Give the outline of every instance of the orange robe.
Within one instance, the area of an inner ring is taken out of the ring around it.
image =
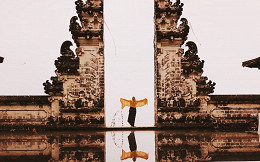
[[[142,151],[138,151],[126,152],[122,149],[122,151],[121,160],[125,160],[126,159],[135,157],[138,158],[142,158],[147,160],[148,158],[148,153],[146,153]]]
[[[148,104],[148,100],[146,98],[142,100],[140,100],[133,102],[132,100],[128,100],[121,98],[120,97],[120,101],[122,106],[121,105],[122,110],[125,106],[134,107],[132,108],[141,107],[145,105]]]

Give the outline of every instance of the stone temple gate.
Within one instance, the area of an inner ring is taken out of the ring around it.
[[[197,46],[194,42],[188,41],[189,27],[188,19],[182,17],[183,8],[184,4],[177,0],[173,3],[169,0],[154,0],[154,16],[155,28],[154,45],[155,49],[154,58],[154,65],[155,75],[154,80],[155,96],[155,127],[189,126],[212,127],[217,128],[223,126],[234,126],[255,127],[255,114],[260,111],[260,95],[208,95],[214,92],[215,83],[210,80],[205,76],[202,77],[204,61],[199,58]],[[31,126],[70,127],[80,126],[87,127],[105,127],[104,100],[104,52],[103,29],[104,24],[103,15],[103,0],[77,0],[75,3],[78,16],[73,16],[70,20],[70,30],[73,39],[77,47],[74,53],[70,48],[73,42],[65,41],[61,46],[60,55],[55,62],[56,70],[56,76],[52,77],[43,84],[45,92],[49,96],[0,96],[0,124],[15,125],[23,124]],[[185,52],[181,45],[186,45],[189,49]]]
[[[92,0],[85,3],[81,0],[75,1],[78,16],[73,16],[70,21],[70,30],[73,39],[77,46],[76,53],[76,57],[70,46],[73,44],[69,41],[65,41],[61,47],[61,55],[55,62],[57,76],[51,78],[52,82],[47,81],[44,85],[45,92],[51,96],[50,99],[52,105],[55,109],[52,115],[54,117],[60,117],[65,120],[73,120],[78,119],[87,121],[92,124],[97,124],[104,125],[104,57],[103,50],[104,52],[103,33],[103,0]],[[80,19],[80,24],[76,21]]]
[[[186,46],[189,48],[184,54],[184,50],[181,47],[185,42],[189,33],[189,27],[187,18],[180,18],[183,10],[183,4],[178,0],[173,4],[168,0],[163,1],[159,0],[155,0],[155,57],[155,93],[156,101],[155,105],[156,109],[156,116],[158,126],[165,123],[169,124],[168,121],[175,116],[181,117],[180,110],[193,111],[198,109],[202,113],[207,113],[207,101],[209,101],[208,93],[213,93],[215,84],[211,81],[207,81],[207,77],[201,76],[203,72],[203,67],[204,61],[199,58],[197,54],[198,52],[196,44],[190,41],[186,42]],[[177,25],[180,20],[181,23],[178,27]]]

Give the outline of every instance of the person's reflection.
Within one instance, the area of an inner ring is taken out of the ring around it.
[[[136,158],[142,158],[147,160],[148,158],[148,153],[146,153],[142,151],[137,151],[137,146],[135,138],[135,136],[134,132],[131,132],[128,137],[129,147],[131,152],[126,152],[122,149],[121,161],[122,160],[126,160],[124,159],[132,158],[134,162],[135,160],[136,162]]]

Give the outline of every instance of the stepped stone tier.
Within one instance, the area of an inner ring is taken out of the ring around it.
[[[154,43],[155,51],[154,55],[155,75],[154,81],[155,87],[155,128],[166,127],[172,128],[179,127],[209,127],[224,130],[232,130],[237,129],[248,130],[257,129],[257,114],[260,113],[260,95],[212,95],[216,84],[203,75],[204,60],[201,60],[198,54],[198,49],[195,43],[188,40],[188,36],[190,27],[187,19],[182,17],[183,8],[184,4],[177,0],[173,3],[169,0],[154,0],[154,5],[155,39]],[[76,8],[77,16],[71,16],[69,28],[74,42],[77,47],[74,53],[70,48],[74,44],[69,41],[64,41],[61,46],[60,51],[61,56],[54,62],[56,69],[56,76],[53,76],[43,84],[46,96],[0,96],[0,130],[11,129],[21,129],[26,130],[35,128],[54,129],[105,128],[104,100],[104,62],[103,21],[103,0],[76,0],[75,4]],[[244,66],[250,66],[255,67],[258,59],[244,63]],[[183,48],[184,45],[189,48],[185,51]]]
[[[104,126],[104,58],[103,27],[103,0],[91,0],[84,2],[81,0],[77,0],[75,3],[78,16],[73,16],[70,21],[69,29],[72,35],[73,40],[77,46],[75,55],[70,48],[73,44],[69,40],[62,43],[60,51],[61,55],[55,62],[57,76],[51,78],[51,82],[47,80],[44,84],[45,93],[50,95],[49,99],[52,104],[53,111],[51,117],[54,122],[63,120],[65,121],[76,120],[80,123],[84,124]],[[78,23],[78,18],[80,23]]]
[[[204,60],[200,60],[199,56],[197,55],[198,51],[196,44],[191,41],[185,42],[188,37],[190,27],[189,27],[187,18],[180,18],[182,14],[184,5],[178,0],[174,3],[169,0],[155,0],[155,55],[154,59],[155,63],[155,95],[156,101],[155,105],[156,109],[157,121],[158,126],[167,124],[171,124],[167,121],[173,121],[169,118],[177,117],[181,117],[184,113],[180,113],[180,110],[190,110],[184,114],[188,114],[186,115],[193,114],[197,109],[201,113],[207,113],[207,103],[210,99],[207,95],[214,92],[215,84],[205,76],[202,76],[203,70]],[[184,49],[180,47],[185,43],[188,48],[184,53]],[[180,26],[178,24],[180,20]]]

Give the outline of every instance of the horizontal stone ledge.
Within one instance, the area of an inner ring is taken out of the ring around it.
[[[201,108],[187,107],[159,107],[157,111],[160,112],[198,112],[200,109]]]
[[[260,104],[260,95],[210,95],[208,96],[212,99],[209,102],[209,103],[214,104],[225,104],[232,103],[249,104]]]
[[[18,105],[22,106],[31,105],[46,105],[50,106],[51,103],[50,103],[48,99],[51,96],[46,95],[38,96],[32,96],[30,95],[26,96],[22,96],[16,95],[18,96],[0,96],[0,105]]]
[[[85,112],[103,112],[104,110],[104,108],[102,107],[96,107],[94,108],[77,108],[79,109],[73,108],[74,109],[66,108],[61,108],[60,111],[62,113],[70,113]]]

